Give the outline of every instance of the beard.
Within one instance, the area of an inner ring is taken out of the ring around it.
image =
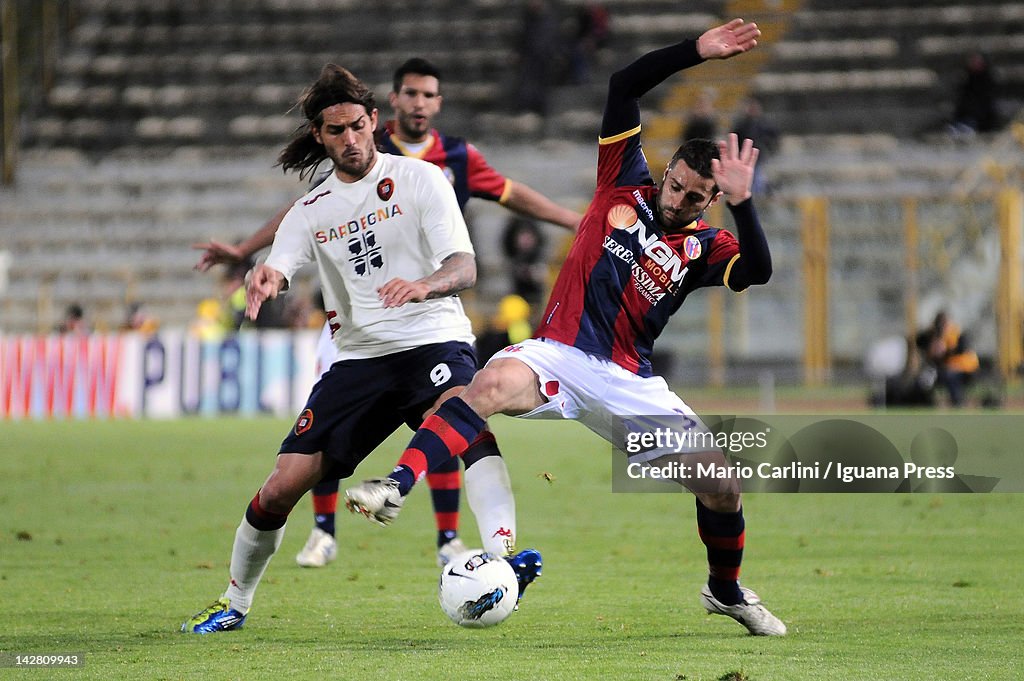
[[[429,118],[425,117],[419,119],[411,114],[398,114],[396,117],[397,126],[403,137],[413,140],[417,140],[425,136],[429,128]]]
[[[659,203],[657,207],[658,217],[662,227],[667,231],[675,231],[680,230],[694,221],[699,215],[699,213],[692,214],[672,211],[664,207]]]
[[[365,175],[372,165],[375,157],[373,142],[371,141],[366,148],[359,149],[357,153],[345,153],[345,151],[329,154],[331,160],[334,165],[336,170],[353,177],[359,178]]]

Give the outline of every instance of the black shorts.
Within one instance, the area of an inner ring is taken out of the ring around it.
[[[323,451],[333,464],[324,479],[343,479],[350,476],[358,464],[404,423],[414,430],[420,426],[423,415],[443,392],[455,387],[468,385],[476,370],[476,357],[470,345],[455,341],[429,345],[376,358],[336,361],[314,386],[304,408],[288,436],[283,440],[279,452],[312,454]]]

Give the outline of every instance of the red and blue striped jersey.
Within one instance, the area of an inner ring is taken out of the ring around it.
[[[448,136],[435,129],[430,129],[426,145],[416,152],[400,141],[394,133],[394,121],[387,121],[378,138],[378,148],[387,153],[418,158],[438,166],[453,185],[460,209],[464,211],[469,198],[474,197],[504,203],[508,196],[510,181],[490,166],[479,150],[463,138]]]
[[[594,197],[559,275],[535,337],[553,339],[610,360],[632,372],[645,377],[653,374],[650,359],[654,342],[689,293],[702,287],[728,284],[730,271],[740,253],[736,237],[699,219],[680,232],[664,233],[656,217],[657,188],[652,179],[640,145],[639,126],[627,132],[600,140],[597,184]]]

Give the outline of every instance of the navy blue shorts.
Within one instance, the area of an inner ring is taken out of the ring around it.
[[[304,408],[288,436],[283,440],[279,453],[299,453],[312,454],[322,451],[333,463],[325,479],[343,479],[350,476],[358,464],[404,423],[414,430],[421,425],[424,412],[431,408],[438,397],[451,388],[468,385],[476,370],[476,357],[470,345],[455,341],[429,345],[376,358],[336,361],[314,386]]]

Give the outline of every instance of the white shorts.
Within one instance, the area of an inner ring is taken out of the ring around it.
[[[638,452],[627,446],[628,433],[650,432],[658,428],[706,434],[710,432],[693,410],[671,391],[663,378],[656,376],[645,378],[630,372],[609,360],[588,354],[574,347],[548,339],[530,339],[497,352],[488,362],[504,358],[519,360],[531,368],[538,377],[539,387],[548,402],[519,418],[564,419],[579,421],[618,449],[627,452],[630,462],[643,463],[671,453],[697,453],[717,450],[700,437],[674,439],[667,446],[646,448]]]

